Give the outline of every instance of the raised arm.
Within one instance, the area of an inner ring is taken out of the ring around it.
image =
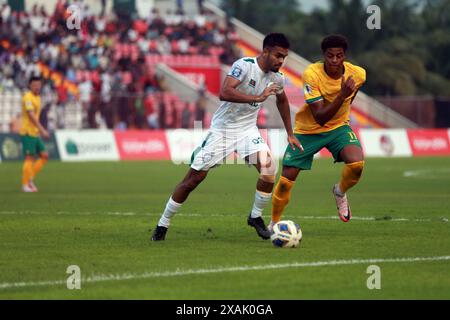
[[[313,102],[309,103],[310,109],[312,113],[315,120],[319,125],[324,126],[328,121],[332,119],[347,98],[355,92],[356,88],[355,82],[351,76],[349,76],[346,81],[342,75],[341,86],[341,90],[339,94],[329,105],[325,106],[323,99]]]

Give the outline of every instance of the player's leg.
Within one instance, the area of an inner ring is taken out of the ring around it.
[[[208,171],[198,171],[194,169],[190,168],[188,172],[184,178],[176,187],[174,191],[166,204],[164,211],[162,215],[152,236],[152,240],[155,241],[164,240],[168,229],[170,225],[171,219],[179,210],[188,197],[191,192],[206,178]]]
[[[351,188],[356,185],[359,181],[364,167],[364,156],[361,147],[354,145],[348,145],[344,147],[340,153],[340,155],[345,164],[342,173],[341,178],[339,182],[337,191],[344,194]]]
[[[198,171],[194,169],[190,168],[188,172],[184,178],[176,187],[174,191],[166,205],[164,212],[158,224],[158,225],[163,226],[168,228],[170,224],[170,220],[173,215],[179,210],[181,206],[186,200],[191,192],[206,178],[208,171]]]
[[[34,156],[28,155],[26,155],[24,161],[22,169],[22,191],[27,193],[31,192],[35,192],[38,191],[34,189],[29,183],[31,178],[32,178],[33,172],[33,164],[35,160]]]
[[[259,176],[256,185],[256,189],[252,209],[247,219],[247,224],[255,228],[256,231],[259,236],[264,239],[269,239],[271,234],[267,228],[262,217],[262,213],[264,209],[270,201],[277,173],[277,164],[274,160],[269,147],[262,137],[257,127],[253,128],[241,133],[237,138],[236,150],[241,158],[245,159],[246,162],[255,166],[259,173]]]
[[[38,138],[36,146],[37,150],[36,150],[39,155],[39,159],[34,163],[33,168],[33,174],[31,178],[30,179],[30,186],[36,190],[37,192],[37,188],[34,184],[34,180],[37,175],[42,169],[48,161],[49,156],[45,149],[45,146],[43,142],[40,138]]]
[[[172,199],[181,205],[186,200],[191,192],[207,177],[208,171],[200,171],[190,168],[188,172],[185,177],[180,184],[178,184],[176,188],[172,195]]]
[[[284,165],[282,169],[282,173],[278,182],[275,188],[272,198],[272,216],[271,221],[269,225],[270,230],[275,223],[280,221],[285,208],[290,201],[291,193],[293,187],[296,179],[301,170],[299,168],[287,166]]]
[[[328,148],[332,152],[336,162],[345,162],[341,177],[339,182],[333,186],[333,194],[335,198],[339,216],[342,221],[347,222],[350,220],[352,215],[347,196],[347,191],[359,182],[364,166],[364,155],[359,141],[356,135],[349,126],[345,126],[340,130],[341,132],[336,139],[335,138]]]
[[[270,151],[265,150],[246,157],[246,161],[253,164],[259,172],[259,177],[257,181],[256,188],[255,197],[252,209],[247,221],[248,225],[254,227],[260,237],[264,239],[270,239],[270,232],[267,228],[262,217],[262,212],[269,202],[271,198],[276,176],[277,168]],[[256,156],[256,163],[250,160]]]
[[[21,136],[22,146],[24,157],[24,161],[22,169],[22,191],[27,193],[32,192],[36,192],[36,190],[29,185],[30,180],[33,175],[33,164],[35,160],[36,150],[36,142],[33,137],[27,135],[23,135],[25,136]]]
[[[270,230],[276,222],[280,221],[285,208],[290,201],[291,193],[298,175],[301,170],[311,170],[314,154],[320,150],[325,142],[321,139],[319,135],[310,135],[296,134],[297,139],[301,142],[304,148],[303,152],[297,149],[297,148],[293,150],[291,146],[287,146],[283,159],[283,167],[281,176],[275,188],[272,198],[272,218],[269,226]]]
[[[224,143],[223,135],[216,133],[209,132],[207,136],[200,146],[193,153],[191,157],[191,167],[185,177],[177,186],[166,204],[164,211],[152,236],[152,240],[155,241],[165,240],[165,236],[170,225],[171,218],[177,213],[190,194],[206,177],[210,168],[220,164],[220,163],[227,154],[226,149],[226,143]]]

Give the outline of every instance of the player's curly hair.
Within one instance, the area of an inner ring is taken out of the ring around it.
[[[278,46],[282,48],[289,49],[290,45],[289,41],[285,35],[281,33],[270,33],[264,38],[263,45],[263,50],[267,47],[273,47]]]
[[[323,39],[321,45],[322,51],[324,54],[326,50],[330,48],[343,48],[344,52],[346,52],[349,46],[349,44],[348,40],[345,36],[337,34],[333,34],[327,36]]]

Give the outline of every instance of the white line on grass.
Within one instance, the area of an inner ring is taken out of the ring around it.
[[[444,217],[432,219],[421,219],[399,218],[394,218],[387,216],[373,217],[353,216],[351,220],[368,221],[383,221],[406,222],[430,222],[434,221],[441,222],[448,222],[448,218]],[[147,213],[125,212],[70,212],[60,211],[55,213],[58,215],[99,215],[122,216],[154,216],[159,217],[162,213]],[[337,215],[333,216],[314,216],[292,215],[286,215],[285,218],[294,218],[308,220],[337,220],[339,219]],[[28,211],[0,211],[0,215],[36,215],[53,214],[48,212]],[[181,213],[176,216],[193,217],[216,217],[237,216],[237,214],[199,214]]]
[[[416,170],[404,171],[403,173],[403,177],[410,178],[434,179],[439,179],[446,178],[448,177],[448,173],[450,173],[450,168],[443,168],[439,169],[428,169]]]
[[[431,261],[446,261],[450,260],[450,256],[437,256],[433,257],[417,257],[395,258],[385,258],[339,260],[308,262],[302,262],[279,264],[273,264],[250,266],[246,265],[242,266],[224,267],[205,269],[193,269],[158,272],[147,272],[139,274],[130,273],[120,274],[116,274],[94,275],[81,279],[81,283],[89,283],[109,281],[117,281],[156,278],[205,274],[224,273],[229,272],[252,271],[293,268],[315,267],[349,265],[367,264],[382,263],[409,263]],[[0,283],[0,289],[40,286],[49,286],[66,285],[66,280],[55,280],[52,281],[18,282],[4,283]]]

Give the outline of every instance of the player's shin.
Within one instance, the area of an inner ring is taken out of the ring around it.
[[[168,201],[165,208],[164,212],[161,217],[158,223],[158,226],[162,226],[168,228],[170,225],[170,221],[173,216],[174,216],[181,206],[183,204],[175,202],[171,197]]]
[[[47,162],[49,160],[45,157],[42,157],[34,163],[33,169],[33,173],[31,179],[32,179],[40,172]]]
[[[283,213],[284,209],[288,203],[290,199],[291,194],[291,190],[294,184],[294,181],[292,181],[283,176],[281,176],[275,188],[272,199],[272,216],[271,225],[281,220],[281,217]]]
[[[274,176],[261,176],[257,184],[257,189],[255,193],[255,198],[251,214],[251,217],[254,218],[261,217],[264,209],[270,201],[272,195],[272,191],[274,183]]]
[[[352,187],[357,184],[361,177],[364,166],[365,161],[359,161],[357,162],[349,163],[345,165],[342,172],[341,179],[338,185],[339,189],[338,191],[343,194],[344,194]]]
[[[30,179],[32,178],[33,174],[33,160],[29,158],[26,158],[23,165],[22,172],[22,185],[27,185]]]

